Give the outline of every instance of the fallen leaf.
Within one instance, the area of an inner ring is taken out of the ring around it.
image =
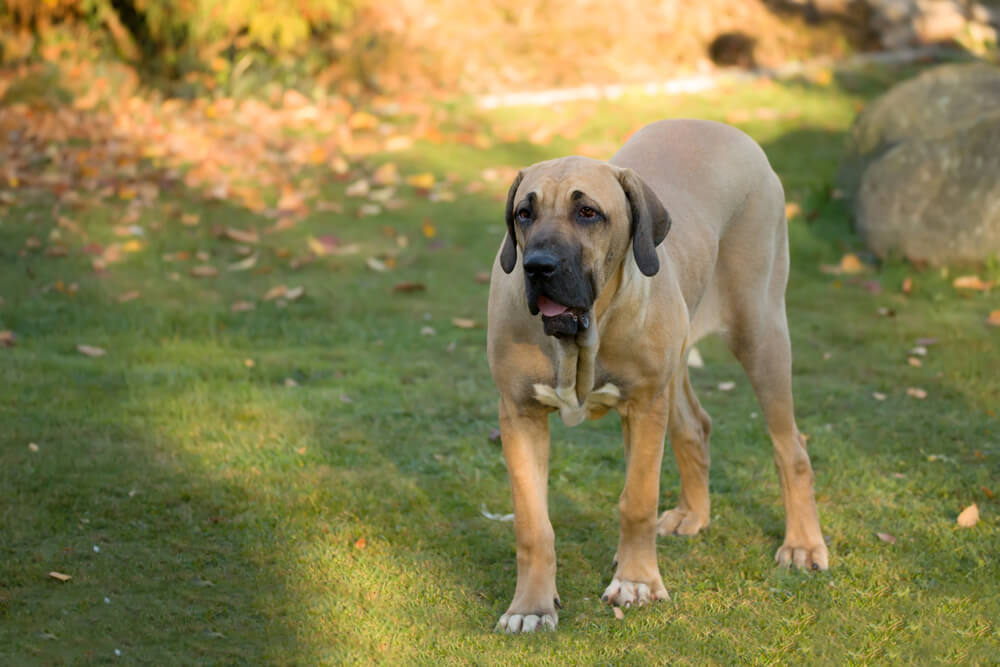
[[[81,353],[90,357],[100,357],[105,355],[106,351],[99,347],[82,344],[77,344],[76,349]]]
[[[259,255],[257,254],[253,254],[240,261],[231,264],[227,267],[230,272],[235,272],[248,270],[254,267],[258,261]]]
[[[475,278],[476,282],[482,284],[489,284],[491,279],[491,275],[489,272],[481,271],[476,273]]]
[[[231,312],[243,312],[253,310],[257,306],[252,302],[242,300],[234,302],[231,306]]]
[[[735,381],[726,381],[718,383],[718,389],[722,391],[729,391],[735,388]]]
[[[339,244],[336,238],[330,235],[326,235],[319,237],[307,236],[307,246],[312,253],[318,256],[324,256],[335,251]]]
[[[910,366],[920,368],[918,367],[922,367],[922,362],[919,358],[912,356],[907,358],[907,362]]]
[[[243,363],[246,368],[254,368],[256,364],[254,360],[249,358],[246,358]]]
[[[255,244],[259,243],[259,235],[256,229],[245,230],[233,227],[226,227],[223,235],[228,239],[242,243]]]
[[[361,179],[356,181],[348,186],[345,191],[345,195],[349,197],[362,197],[368,194],[370,190],[369,182],[365,179]]]
[[[426,336],[432,336],[436,334],[435,328],[428,326],[423,326],[420,330],[421,335]]]
[[[436,181],[434,174],[430,172],[424,172],[408,176],[405,183],[415,188],[425,190],[430,190],[434,185]]]
[[[887,533],[879,532],[878,531],[877,535],[879,539],[890,544],[895,544],[896,538],[892,535]]]
[[[927,347],[919,345],[910,350],[910,354],[918,356],[927,356]]]
[[[348,126],[353,130],[370,130],[378,127],[378,118],[369,112],[363,111],[356,111],[351,114],[348,119]]]
[[[986,322],[988,325],[1000,327],[1000,309],[992,311],[987,318]]]
[[[922,400],[927,397],[927,392],[921,388],[917,388],[911,387],[906,389],[907,395]]]
[[[990,489],[985,486],[980,486],[980,488],[986,495],[989,499],[993,499],[994,495]]]
[[[283,297],[290,301],[294,301],[300,298],[304,293],[304,286],[297,286],[299,287],[289,288],[285,293]]]
[[[120,303],[125,303],[139,298],[141,294],[138,290],[130,290],[120,295],[117,300]]]
[[[865,271],[865,266],[855,253],[848,253],[843,256],[840,262],[839,267],[842,273],[847,274],[855,274]]]
[[[191,268],[190,275],[202,278],[218,276],[218,269],[212,265],[200,265]]]
[[[365,549],[367,545],[367,541],[365,537],[361,537],[356,540],[353,546],[358,549]]]
[[[5,348],[12,347],[16,345],[16,336],[13,331],[9,330],[2,330],[0,333],[0,348]]]
[[[424,218],[422,225],[422,231],[423,235],[427,238],[434,238],[436,235],[436,228],[432,222],[429,218]]]
[[[266,301],[270,301],[284,296],[288,288],[284,285],[276,285],[268,290],[265,294],[263,298]]]
[[[385,150],[388,152],[407,150],[413,146],[413,138],[403,135],[395,135],[387,138],[385,145]]]
[[[903,281],[901,287],[901,292],[907,295],[911,294],[912,290],[912,280],[910,277],[906,277]]]
[[[144,247],[144,244],[140,241],[136,239],[132,239],[121,245],[122,251],[132,253],[141,251]]]
[[[366,265],[371,269],[378,272],[385,272],[389,269],[386,263],[379,259],[374,257],[370,257],[366,259]]]
[[[401,282],[394,285],[394,291],[404,293],[423,291],[427,288],[423,283],[415,282]]]
[[[358,217],[369,217],[379,215],[382,210],[379,205],[372,203],[364,203],[358,207],[357,213]]]
[[[372,176],[373,181],[377,184],[383,186],[394,185],[398,183],[400,178],[398,169],[395,163],[390,162],[384,164],[377,168]]]
[[[72,576],[62,573],[55,571],[48,572],[48,576],[61,582],[66,582],[72,579]]]
[[[976,525],[979,519],[979,513],[977,505],[973,503],[962,511],[957,518],[957,523],[959,526],[968,528]]]
[[[182,214],[181,219],[181,223],[185,226],[192,227],[197,226],[200,222],[200,215],[196,214]]]
[[[28,444],[28,447],[31,452],[36,453],[40,450],[39,446],[36,443],[32,442]]]
[[[614,617],[618,620],[624,620],[624,613],[620,606],[614,606],[613,611]]]
[[[481,325],[476,321],[471,319],[461,318],[454,318],[451,320],[453,325],[459,328],[466,329],[470,329],[477,328]]]
[[[880,401],[884,401],[887,397],[887,395],[883,393],[879,392],[873,392],[872,395],[874,399]]]
[[[976,275],[966,275],[955,278],[953,282],[953,287],[960,289],[968,289],[980,291],[988,290],[993,286],[993,282],[987,282],[983,281]]]
[[[795,202],[787,202],[785,209],[786,219],[790,220],[795,218],[801,214],[801,208],[799,204]]]

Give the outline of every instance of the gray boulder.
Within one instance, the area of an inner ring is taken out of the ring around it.
[[[1000,252],[1000,69],[982,64],[941,66],[897,86],[865,108],[852,127],[847,151],[839,175],[839,185],[853,200],[856,227],[872,251],[882,257],[892,252],[934,264],[977,262]]]

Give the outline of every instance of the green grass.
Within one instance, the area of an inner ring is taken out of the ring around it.
[[[778,569],[771,560],[784,532],[780,496],[767,436],[743,373],[717,340],[700,345],[707,367],[693,372],[693,383],[713,421],[713,526],[695,539],[660,539],[658,560],[672,600],[616,618],[600,604],[617,538],[615,504],[624,478],[618,417],[569,429],[554,425],[550,491],[563,609],[556,634],[524,637],[497,636],[491,629],[514,593],[515,569],[512,524],[486,520],[479,511],[510,512],[511,501],[500,447],[487,438],[496,421],[496,394],[485,362],[485,330],[455,328],[452,317],[484,321],[487,289],[474,275],[489,268],[503,233],[499,183],[449,204],[412,198],[409,208],[371,219],[317,212],[291,230],[264,237],[258,270],[229,274],[233,243],[212,237],[210,224],[268,225],[251,213],[175,191],[166,200],[202,214],[202,226],[188,229],[156,207],[144,213],[148,245],[98,277],[79,251],[58,259],[24,248],[28,236],[46,238],[57,219],[47,199],[10,209],[0,225],[0,327],[17,333],[17,346],[0,352],[0,664],[357,662],[474,664],[995,663],[1000,652],[1000,527],[992,494],[1000,493],[1000,331],[983,324],[998,295],[959,295],[943,275],[892,262],[862,280],[880,280],[881,294],[819,270],[859,246],[843,202],[831,199],[831,183],[855,104],[892,77],[875,71],[828,88],[795,84],[738,88],[696,97],[628,99],[591,105],[581,141],[613,145],[634,125],[673,115],[724,119],[729,112],[766,107],[798,116],[741,125],[761,142],[804,215],[791,222],[793,269],[788,295],[799,424],[810,437],[820,515],[832,551],[829,573],[799,574]],[[576,143],[556,138],[549,145],[499,144],[490,149],[421,143],[397,160],[404,173],[425,169],[474,181],[485,166],[519,166],[572,151]],[[275,248],[304,249],[307,234],[330,234],[362,247],[358,255],[327,257],[293,271]],[[557,122],[580,108],[508,110],[479,117],[481,124]],[[123,210],[112,203],[77,216],[91,239],[106,243]],[[168,263],[163,254],[204,249],[223,270],[218,278],[189,278],[190,263]],[[304,285],[305,297],[281,307],[260,297],[274,284]],[[364,258],[397,249],[396,234],[409,238],[392,271],[367,269]],[[676,466],[666,457],[660,505],[671,506],[678,496]],[[938,337],[920,369],[906,364],[907,353],[919,337]],[[955,526],[957,512],[977,501],[983,519],[971,530]],[[392,291],[398,281],[422,281],[427,291],[407,294]],[[105,357],[89,358],[75,351],[80,343],[106,348]],[[233,314],[228,306],[236,300],[255,300],[256,310]],[[419,231],[426,216],[438,227],[433,241]],[[50,287],[59,281],[80,285],[73,296]],[[926,389],[924,401],[906,396],[907,386]],[[907,274],[915,281],[910,297],[898,290]],[[116,297],[134,288],[142,297],[120,304]],[[320,175],[333,198],[344,186]],[[73,576],[66,584],[47,577],[53,569]],[[731,393],[715,389],[724,380],[737,381]],[[895,535],[895,545],[878,540],[877,531]]]

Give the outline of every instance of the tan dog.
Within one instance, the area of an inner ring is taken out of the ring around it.
[[[521,171],[510,188],[506,207],[507,235],[494,263],[489,300],[488,359],[499,394],[499,423],[513,496],[518,574],[514,598],[497,627],[512,633],[555,628],[557,623],[556,556],[547,505],[549,414],[556,409],[570,426],[614,409],[622,415],[627,477],[619,502],[620,531],[614,576],[601,599],[625,607],[667,598],[656,558],[655,534],[694,535],[709,524],[709,417],[701,407],[689,382],[686,360],[689,348],[706,333],[721,332],[749,377],[768,423],[786,512],[786,537],[775,558],[781,564],[826,570],[829,561],[814,500],[812,467],[793,415],[790,344],[784,302],[789,265],[783,189],[760,147],[742,132],[722,124],[693,120],[668,120],[642,128],[608,163],[573,156],[536,164]],[[668,434],[680,471],[681,493],[678,506],[656,517],[664,437]]]

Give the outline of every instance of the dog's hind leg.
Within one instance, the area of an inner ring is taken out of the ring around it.
[[[674,385],[669,423],[669,439],[678,467],[681,480],[681,494],[677,507],[664,512],[658,520],[657,531],[659,535],[694,535],[710,524],[709,475],[710,458],[709,443],[711,420],[700,404],[689,381],[687,368],[685,366],[679,373]]]
[[[771,439],[786,515],[786,530],[784,542],[775,555],[779,564],[824,570],[828,568],[828,552],[820,527],[813,487],[813,472],[804,439],[795,424],[792,388],[792,354],[784,298],[789,268],[787,230],[782,211],[780,224],[776,226],[770,270],[748,271],[747,276],[759,275],[764,279],[738,281],[730,300],[732,316],[726,338],[731,350],[744,367],[764,414]]]

